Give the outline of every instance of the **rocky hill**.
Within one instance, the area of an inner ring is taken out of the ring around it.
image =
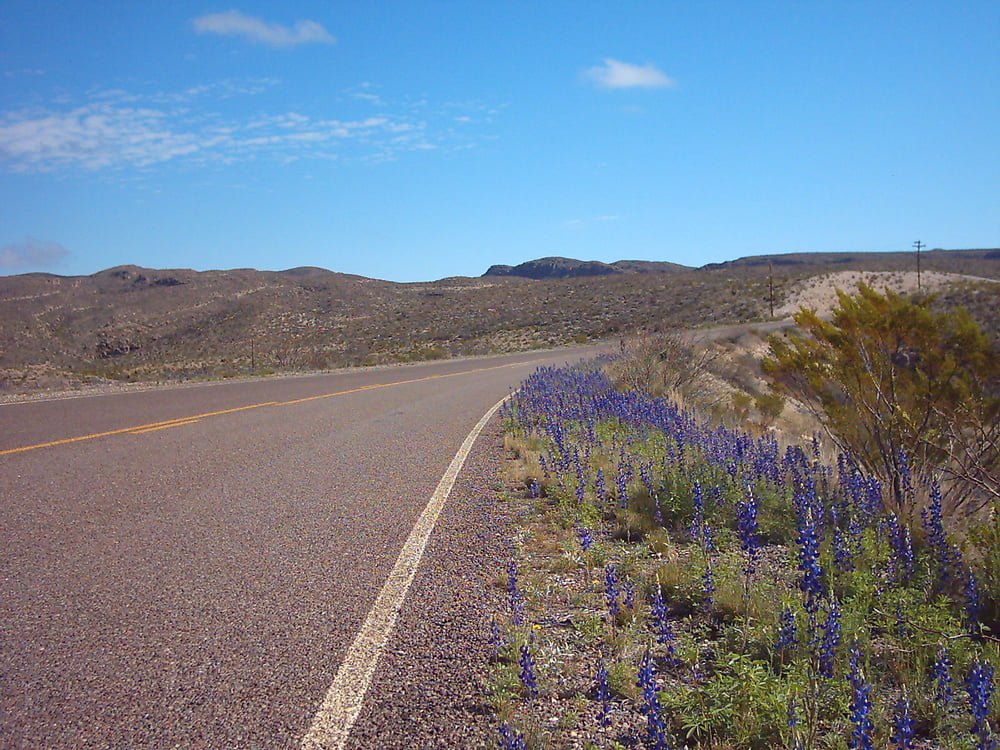
[[[771,280],[767,262],[741,262],[700,269],[627,261],[605,265],[611,272],[536,279],[510,274],[402,284],[305,267],[277,272],[242,269],[199,272],[185,269],[161,270],[124,266],[77,278],[37,273],[0,277],[0,394],[93,382],[218,377],[254,372],[317,369],[528,349],[627,335],[641,328],[652,330],[765,320],[769,317]],[[835,270],[912,270],[912,253],[888,256],[772,265],[775,310],[801,288],[803,280]],[[993,251],[926,252],[923,268],[1000,279],[1000,253]],[[1000,284],[950,285],[943,299],[982,312],[981,319],[996,329]],[[589,264],[569,261],[568,270]]]
[[[525,262],[515,266],[503,265],[493,265],[485,272],[484,277],[503,276],[514,276],[538,280],[545,279],[556,279],[586,276],[601,276],[624,273],[672,272],[690,270],[687,266],[667,262],[624,260],[609,264],[598,261],[583,261],[561,257],[548,257]]]

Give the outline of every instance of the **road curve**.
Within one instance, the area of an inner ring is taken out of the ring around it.
[[[298,748],[407,537],[460,445],[482,415],[537,366],[578,359],[584,352],[563,351],[431,363],[412,366],[0,405],[0,746],[7,748]],[[414,702],[391,685],[420,688],[420,675],[393,676],[394,663],[422,664],[426,642],[397,631],[373,683],[381,698],[363,709],[350,747],[406,746],[406,734],[390,724],[407,707],[384,703],[386,693],[399,702]],[[407,600],[400,629],[433,621],[440,603],[426,576],[417,576],[418,601]],[[430,546],[435,574],[462,580],[463,563],[437,539]],[[486,460],[480,452],[458,480],[468,505]],[[444,543],[469,546],[463,524],[445,505]],[[465,504],[455,512],[471,514],[484,511]],[[469,702],[468,688],[456,700]]]

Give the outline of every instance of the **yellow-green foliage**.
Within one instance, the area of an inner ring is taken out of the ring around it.
[[[914,528],[920,521],[904,476],[909,472],[915,487],[931,484],[925,480],[940,473],[966,481],[943,483],[948,515],[964,515],[980,509],[989,495],[1000,498],[1000,360],[987,337],[963,309],[946,312],[932,311],[929,298],[912,299],[888,290],[883,295],[861,283],[855,296],[838,290],[839,302],[830,321],[819,317],[814,310],[801,309],[794,320],[804,333],[771,338],[771,357],[762,364],[779,392],[796,397],[815,411],[840,449],[871,474],[879,478],[899,517]]]

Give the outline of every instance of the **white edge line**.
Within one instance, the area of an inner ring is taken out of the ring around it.
[[[468,435],[451,462],[408,537],[372,608],[347,652],[341,665],[300,744],[301,750],[343,750],[360,712],[380,656],[394,627],[434,526],[476,439],[499,408],[510,398],[510,394],[490,408]]]

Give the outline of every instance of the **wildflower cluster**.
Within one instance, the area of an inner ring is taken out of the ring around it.
[[[883,504],[884,489],[846,456],[826,465],[819,442],[781,448],[773,435],[756,436],[703,422],[668,400],[615,389],[600,368],[541,369],[526,381],[505,412],[509,431],[539,446],[535,492],[566,533],[566,558],[551,567],[588,603],[569,616],[580,646],[601,657],[547,659],[562,686],[576,682],[592,702],[589,714],[604,747],[630,711],[645,717],[647,747],[824,747],[847,741],[850,748],[944,746],[994,747],[993,678],[998,656],[983,616],[983,585],[971,571],[948,528],[938,491],[913,528]],[[523,695],[540,694],[531,646],[523,644],[518,662]],[[514,563],[507,578],[512,618],[525,617]],[[565,649],[569,634],[550,637],[551,648]],[[956,694],[952,675],[966,675],[964,694]],[[911,496],[918,492],[911,476],[899,480]],[[634,687],[622,689],[623,675],[631,674]],[[582,675],[572,673],[576,663],[590,665]],[[612,713],[612,675],[618,696]],[[545,654],[545,635],[536,646]]]

